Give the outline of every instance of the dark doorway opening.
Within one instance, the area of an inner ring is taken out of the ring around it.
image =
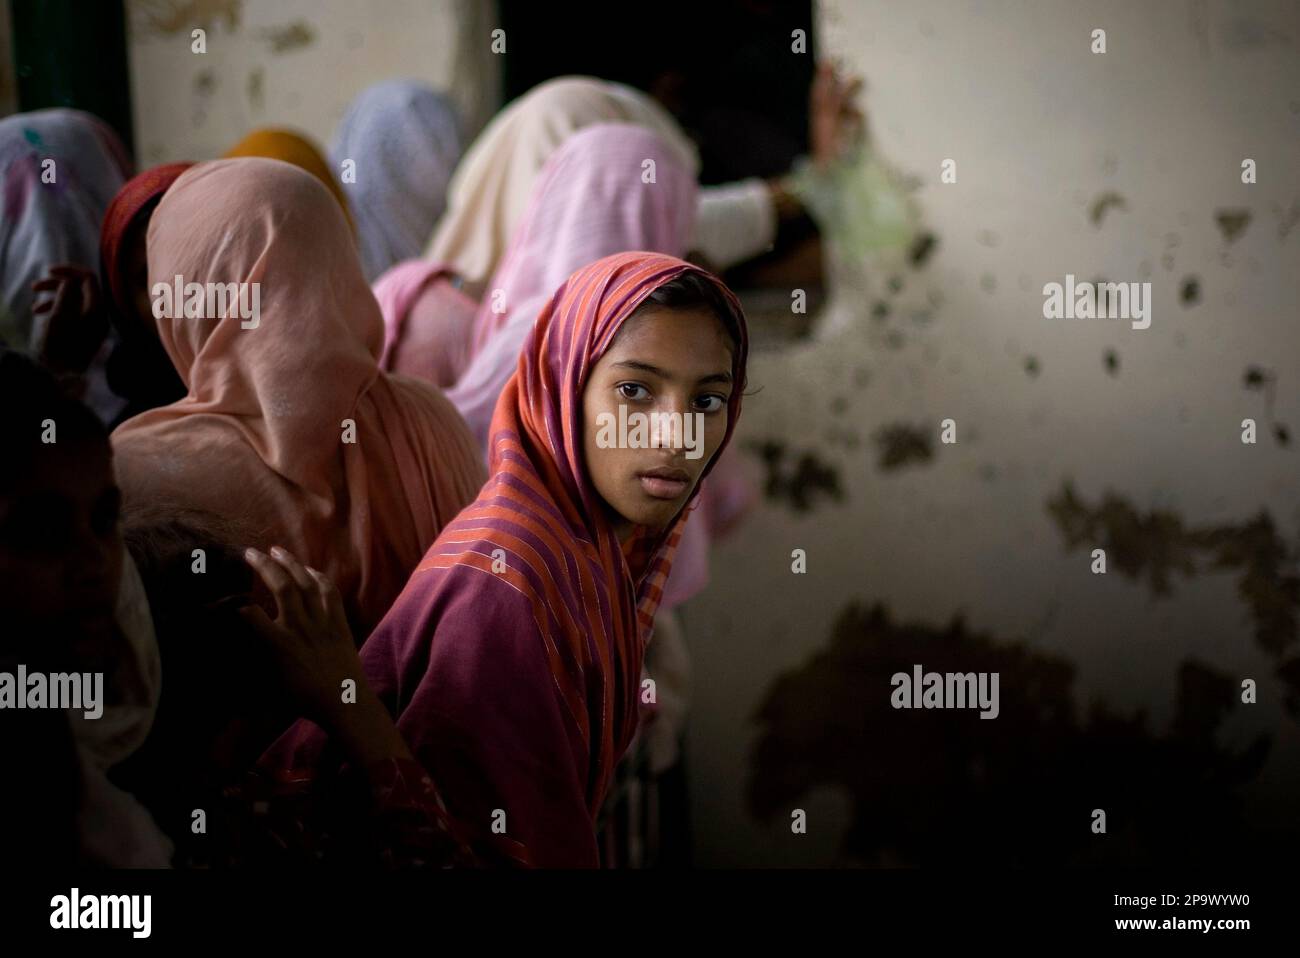
[[[770,177],[786,173],[796,156],[807,151],[808,96],[815,70],[811,0],[708,0],[658,0],[649,4],[545,4],[530,0],[500,0],[501,24],[507,35],[504,75],[505,98],[510,101],[550,77],[585,74],[630,84],[657,97],[677,118],[701,148],[701,183],[719,183],[755,176]],[[807,39],[807,52],[794,53],[792,31],[803,30]]]
[[[92,4],[74,0],[11,0],[10,9],[19,110],[28,111],[54,107],[70,107],[93,113],[113,127],[130,150],[134,143],[128,70],[125,11],[121,0],[98,0]]]

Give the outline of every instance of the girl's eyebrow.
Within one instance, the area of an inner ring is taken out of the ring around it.
[[[674,377],[664,370],[651,364],[635,360],[627,360],[612,363],[610,367],[623,367],[647,372],[672,383]],[[730,383],[734,380],[730,373],[725,371],[711,374],[701,377],[696,384],[702,384],[715,382]]]

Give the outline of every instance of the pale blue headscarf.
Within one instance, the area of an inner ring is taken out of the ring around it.
[[[0,218],[0,311],[6,318],[0,340],[12,347],[30,353],[39,345],[44,323],[33,323],[31,284],[45,276],[48,267],[65,262],[98,271],[100,234],[104,212],[131,172],[129,157],[112,129],[92,115],[73,109],[57,108],[17,114],[0,120],[0,181],[3,214]]]
[[[392,265],[420,255],[446,205],[447,185],[463,150],[458,118],[450,99],[417,81],[391,80],[371,86],[354,101],[341,122],[329,151],[332,166],[337,175],[349,159],[355,163],[355,182],[343,182],[357,228],[362,263],[367,280],[372,281]]]

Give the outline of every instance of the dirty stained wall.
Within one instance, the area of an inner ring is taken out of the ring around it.
[[[1222,795],[1197,795],[1212,820],[1239,798],[1253,827],[1294,832],[1300,788],[1300,710],[1296,630],[1300,544],[1300,335],[1296,306],[1300,283],[1300,8],[1284,2],[920,2],[905,5],[842,0],[818,7],[822,49],[867,78],[866,106],[878,151],[911,177],[934,243],[917,267],[901,256],[842,271],[815,343],[786,345],[754,357],[741,434],[769,494],[762,508],[714,557],[712,586],[685,613],[696,677],[688,743],[698,860],[713,865],[954,862],[969,848],[985,863],[1027,861],[1038,842],[1071,861],[1098,860],[1087,817],[1098,804],[1130,823],[1146,853],[1177,853],[1214,829],[1194,818],[1176,837],[1159,831],[1192,790],[1179,776],[1254,761],[1260,736],[1268,740],[1260,765]],[[892,671],[1003,668],[1002,716],[931,733],[924,717],[884,707]],[[1076,280],[1150,281],[1154,305],[1148,330],[1112,319],[1045,320],[1043,284]],[[1259,703],[1241,705],[1239,681],[1257,680]],[[1091,574],[1092,548],[1109,552],[1107,575]],[[791,574],[791,550],[807,550],[807,574]],[[1107,53],[1090,53],[1092,30],[1107,29]],[[793,808],[807,811],[808,834],[791,833]],[[1244,418],[1258,421],[1258,443],[1241,443]],[[1242,159],[1256,159],[1258,182],[1241,183]],[[1112,725],[1141,711],[1146,724],[1117,733]],[[940,443],[940,422],[955,420],[956,444]],[[941,163],[956,160],[956,183],[940,183]],[[1062,793],[1037,794],[1050,779]]]
[[[1300,229],[1300,7],[1277,0],[1248,4],[1201,0],[1125,3],[827,0],[814,24],[821,49],[867,77],[866,105],[877,150],[913,182],[930,245],[840,268],[811,342],[759,335],[738,448],[765,494],[745,526],[714,554],[712,587],[685,609],[696,691],[687,742],[697,862],[710,866],[942,862],[967,851],[995,861],[1026,861],[1044,844],[1077,862],[1105,854],[1086,842],[1089,809],[1104,803],[1122,823],[1144,794],[1168,811],[1189,794],[1188,766],[1218,769],[1254,824],[1293,829],[1300,747],[1295,691],[1300,400]],[[491,5],[461,0],[356,4],[345,0],[150,2],[130,2],[132,81],[142,162],[215,156],[256,123],[292,123],[325,142],[353,92],[387,75],[415,75],[452,90],[475,126],[490,116],[500,89],[486,42]],[[929,668],[1002,670],[1003,713],[997,721],[932,727],[921,717],[884,708],[891,671],[919,662]],[[1154,309],[1149,330],[1113,320],[1045,320],[1042,287],[1070,274],[1080,281],[1151,282]],[[1149,803],[1126,819],[1150,850],[1172,847]],[[192,55],[188,31],[199,21],[208,29],[208,54]],[[1245,676],[1258,681],[1258,704],[1242,707],[1236,690]],[[1090,572],[1092,548],[1108,550],[1108,574]],[[791,834],[791,809],[807,811],[808,834]],[[1242,445],[1241,420],[1258,421],[1258,443]],[[1091,31],[1107,30],[1107,53],[1090,53]],[[1241,183],[1242,159],[1257,161],[1258,182]],[[806,550],[807,574],[791,573],[793,549]],[[957,442],[939,442],[941,420],[954,420]],[[957,182],[940,183],[943,160],[956,160]]]
[[[142,164],[217,157],[256,125],[279,125],[300,129],[325,145],[353,96],[372,83],[393,77],[420,79],[452,92],[470,133],[477,131],[497,107],[500,95],[499,65],[486,42],[471,42],[471,38],[491,35],[494,7],[476,0],[368,0],[131,0],[127,0],[131,77],[138,150]],[[207,53],[192,53],[192,30],[205,29]]]

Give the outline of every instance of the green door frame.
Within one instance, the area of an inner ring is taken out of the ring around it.
[[[14,71],[17,85],[19,110],[26,111],[55,107],[71,107],[93,113],[114,128],[134,154],[125,11],[123,0],[10,0]]]

